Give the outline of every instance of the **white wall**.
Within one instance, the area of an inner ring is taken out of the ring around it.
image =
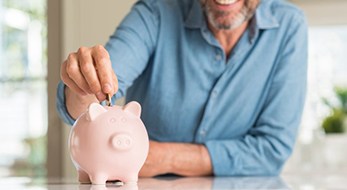
[[[99,1],[91,0],[63,0],[63,36],[64,44],[63,42],[65,56],[71,51],[75,51],[81,46],[91,46],[99,44],[105,44],[109,37],[114,31],[116,27],[122,19],[127,13],[130,9],[135,0],[120,1],[118,0],[97,0]]]

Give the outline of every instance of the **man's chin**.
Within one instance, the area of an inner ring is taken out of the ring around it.
[[[237,15],[236,17],[227,19],[228,18],[223,19],[219,18],[220,19],[216,19],[210,18],[209,20],[210,24],[216,29],[221,30],[233,30],[239,27],[246,21],[246,17],[243,15]]]
[[[214,27],[215,28],[218,30],[233,30],[239,27],[239,25],[240,27],[242,23],[240,24],[235,25],[237,24],[228,24],[222,23],[220,24],[215,24]]]

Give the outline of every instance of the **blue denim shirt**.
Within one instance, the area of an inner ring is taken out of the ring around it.
[[[150,139],[158,141],[196,143],[205,145],[211,157],[214,175],[277,175],[292,152],[300,122],[305,97],[307,69],[307,26],[302,12],[292,5],[282,0],[262,0],[247,29],[233,49],[231,55],[227,58],[221,46],[208,28],[199,0],[143,0],[137,2],[109,40],[106,46],[111,58],[113,68],[119,80],[119,89],[115,98],[126,96],[127,101],[137,100],[142,106],[142,119],[146,126]],[[58,95],[57,108],[64,121],[70,124],[74,122],[67,112],[64,97],[64,86],[61,82],[58,87]]]

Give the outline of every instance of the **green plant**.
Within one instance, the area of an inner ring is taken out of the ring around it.
[[[347,111],[347,88],[339,87],[335,87],[334,91],[338,100],[339,100],[338,104],[335,105],[333,104],[325,98],[323,98],[323,102],[332,110],[331,114],[324,119],[322,125],[323,130],[324,129],[325,133],[343,133],[346,131]]]

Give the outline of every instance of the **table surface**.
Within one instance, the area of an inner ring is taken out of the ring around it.
[[[324,176],[316,174],[314,175],[286,175],[278,177],[197,177],[167,177],[145,178],[140,178],[137,184],[130,184],[108,183],[105,185],[101,185],[79,184],[76,179],[38,179],[26,177],[10,177],[0,178],[0,189],[21,189],[40,190],[49,189],[56,190],[60,189],[67,190],[104,190],[108,189],[121,190],[130,190],[169,189],[178,190],[182,189],[187,190],[212,190],[235,189],[298,189],[302,190],[325,189],[333,189],[338,190],[347,189],[347,175],[326,175]]]

